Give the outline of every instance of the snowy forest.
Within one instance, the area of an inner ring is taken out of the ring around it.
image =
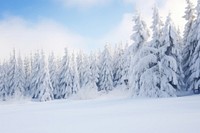
[[[188,0],[187,1],[187,6],[185,9],[185,15],[183,16],[186,21],[183,37],[171,18],[171,14],[168,15],[165,22],[162,21],[159,14],[159,10],[155,5],[153,11],[151,28],[151,32],[139,13],[136,13],[133,17],[134,26],[132,34],[130,38],[133,40],[133,44],[118,44],[113,48],[107,44],[102,51],[85,54],[84,52],[72,53],[66,48],[64,51],[64,55],[62,58],[58,58],[52,53],[47,58],[42,50],[29,55],[23,59],[13,50],[12,54],[8,60],[1,61],[0,68],[0,99],[3,101],[16,98],[29,98],[35,101],[47,101],[55,99],[67,99],[75,95],[81,95],[82,98],[88,98],[88,94],[93,97],[100,94],[106,94],[117,88],[128,91],[132,97],[143,97],[152,98],[175,97],[180,96],[184,92],[188,92],[188,94],[195,94],[200,92],[200,8],[200,2],[199,0],[196,7]]]

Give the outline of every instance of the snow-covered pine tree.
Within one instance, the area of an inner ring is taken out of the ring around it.
[[[182,53],[183,57],[182,64],[184,74],[185,78],[184,76],[184,81],[186,84],[186,89],[187,91],[190,86],[190,82],[189,84],[188,79],[189,78],[191,74],[190,69],[190,65],[192,64],[190,64],[192,59],[192,55],[194,51],[196,43],[194,41],[194,43],[192,42],[193,34],[194,34],[193,31],[195,19],[195,13],[194,6],[191,2],[190,0],[186,0],[187,4],[187,6],[185,11],[185,15],[183,16],[187,22],[185,26],[184,34],[184,38],[183,42],[184,46]]]
[[[96,63],[98,71],[98,77],[97,86],[99,91],[100,89],[99,90],[100,86],[99,88],[100,84],[99,86],[100,80],[99,79],[100,75],[101,61],[101,56],[102,52],[99,48],[96,53]]]
[[[185,9],[185,15],[183,17],[187,22],[185,26],[184,34],[184,38],[183,41],[185,46],[189,45],[191,40],[190,33],[192,29],[192,26],[194,22],[195,16],[195,11],[193,3],[189,0],[186,0],[187,4],[187,7]]]
[[[101,56],[101,62],[100,66],[101,66],[100,70],[99,85],[99,90],[104,93],[108,93],[109,91],[113,90],[113,82],[112,78],[113,80],[112,67],[112,59],[107,45],[106,45],[103,52]]]
[[[131,36],[131,40],[133,40],[133,43],[130,48],[133,51],[131,51],[134,57],[135,54],[136,56],[136,54],[139,50],[139,49],[143,47],[143,46],[146,42],[148,39],[150,35],[149,36],[149,31],[145,22],[145,21],[142,20],[140,13],[138,13],[133,17],[133,21],[135,24],[133,28],[133,34]]]
[[[54,98],[57,98],[58,92],[57,93],[59,83],[58,82],[58,68],[57,63],[55,58],[54,53],[51,53],[51,55],[49,55],[48,62],[48,66],[50,78],[51,84],[52,82],[53,92]]]
[[[15,84],[15,78],[17,67],[17,63],[15,55],[15,50],[13,50],[13,54],[11,55],[10,60],[8,66],[7,77],[8,81],[7,79],[8,85],[8,92],[7,90],[8,95],[10,98],[14,96],[16,92],[17,94],[15,87],[16,87]]]
[[[156,5],[154,5],[153,12],[153,22],[151,27],[152,29],[153,34],[152,36],[152,40],[150,44],[151,46],[155,48],[159,48],[161,45],[161,40],[160,40],[162,35],[162,31],[163,23],[160,17],[158,9]]]
[[[92,75],[92,81],[94,81],[97,86],[99,79],[99,70],[100,72],[99,67],[97,56],[95,53],[91,53],[90,56],[90,67]]]
[[[124,54],[124,49],[122,43],[121,43],[117,45],[116,44],[115,52],[114,50],[113,65],[113,77],[114,87],[119,86],[117,85],[122,85],[124,82],[122,77],[123,77],[124,62],[123,58]]]
[[[69,97],[72,93],[72,79],[70,65],[70,59],[69,57],[67,47],[65,50],[65,54],[63,58],[62,59],[61,65],[59,69],[60,70],[59,75],[59,87],[58,92],[59,94],[57,98],[63,98],[65,99]]]
[[[5,96],[6,92],[4,88],[4,84],[3,80],[4,76],[3,71],[3,66],[1,63],[0,68],[0,100],[5,100]]]
[[[85,87],[88,83],[89,81],[90,83],[92,76],[91,78],[92,74],[90,68],[90,66],[89,59],[87,55],[84,55],[83,60],[84,64],[83,69],[83,74],[82,87]]]
[[[34,95],[36,90],[38,90],[39,82],[39,78],[38,76],[40,72],[40,67],[39,62],[40,64],[40,58],[39,51],[37,51],[34,55],[31,65],[31,72],[30,85],[30,89],[29,93],[32,98],[33,98]]]
[[[24,66],[25,80],[25,96],[30,97],[31,95],[31,90],[30,86],[31,82],[31,67],[30,58],[29,57],[25,57],[24,62]]]
[[[142,20],[140,15],[138,12],[133,18],[133,20],[135,24],[133,28],[133,33],[131,37],[132,40],[134,41],[132,45],[131,45],[129,50],[131,50],[131,61],[129,73],[129,88],[133,91],[133,95],[138,95],[140,88],[139,84],[140,80],[140,76],[137,69],[135,69],[135,67],[138,62],[140,58],[140,50],[144,45],[148,39],[149,35],[149,31],[148,31],[146,23]]]
[[[83,76],[83,72],[84,66],[83,57],[84,55],[82,51],[81,50],[78,54],[76,59],[77,63],[77,68],[79,76],[79,83],[81,88],[83,85],[83,80],[84,80]]]
[[[83,84],[78,94],[78,96],[82,99],[88,99],[95,98],[97,94],[98,89],[97,87],[97,83],[96,85],[97,80],[95,79],[95,75],[93,75],[91,67],[91,61],[92,61],[90,57],[89,59],[89,57],[85,55],[84,58],[84,62],[83,77],[84,77]]]
[[[122,77],[122,81],[126,86],[128,90],[129,84],[128,86],[129,82],[128,84],[129,80],[129,72],[130,68],[131,56],[131,49],[130,51],[129,46],[127,42],[124,49],[124,53],[122,58],[123,62]]]
[[[79,81],[79,76],[77,68],[77,65],[75,59],[75,55],[73,52],[71,59],[71,69],[72,73],[71,71],[72,77],[72,94],[77,94],[77,93],[80,89],[80,84],[79,83],[80,79]]]
[[[6,71],[8,67],[7,66],[7,62],[4,62],[0,67],[0,100],[6,101],[7,99],[8,89],[8,85],[7,82],[8,84],[7,79],[7,71]]]
[[[134,71],[133,71],[135,75],[134,74],[133,80],[135,80],[132,85],[133,85],[132,91],[133,96],[146,97],[160,97],[160,76],[158,64],[158,58],[157,54],[158,50],[156,48],[147,46],[145,46],[139,51],[139,55],[140,59],[136,64],[134,67]]]
[[[18,57],[16,69],[15,76],[14,80],[15,78],[15,83],[14,87],[15,85],[15,90],[16,92],[15,97],[21,98],[22,97],[25,95],[25,75],[23,62],[20,55]]]
[[[35,67],[32,69],[36,68],[36,71],[34,70],[36,72],[35,74],[35,78],[34,76],[36,83],[35,81],[36,85],[35,83],[34,88],[35,89],[33,95],[33,99],[35,99],[42,102],[44,101],[48,101],[53,99],[53,90],[52,85],[50,81],[50,77],[49,75],[47,66],[45,62],[45,57],[43,52],[42,51],[40,56],[39,53],[37,53],[35,59],[36,57],[34,64],[38,67]]]
[[[181,91],[182,83],[183,85],[181,78],[182,80],[181,66],[180,53],[179,49],[180,43],[177,39],[179,35],[178,36],[177,31],[171,19],[171,14],[169,14],[166,20],[166,22],[163,31],[162,41],[162,45],[160,49],[159,48],[160,56],[161,60],[159,66],[160,64],[161,83],[161,92],[160,97],[168,97],[177,96],[177,91]]]
[[[192,55],[190,59],[191,59],[189,66],[189,77],[187,81],[189,91],[192,90],[195,92],[193,93],[200,93],[200,59],[200,30],[199,32],[200,26],[200,0],[198,0],[197,5],[197,17],[195,22],[192,28],[192,33],[191,40],[192,40],[190,44],[191,46]]]
[[[148,97],[160,97],[160,84],[161,78],[159,70],[159,65],[158,65],[160,61],[158,49],[158,48],[162,47],[161,46],[162,26],[163,24],[161,20],[159,15],[158,8],[155,6],[154,5],[153,12],[153,22],[151,27],[153,32],[152,40],[149,45],[144,46],[139,50],[137,55],[140,59],[139,60],[135,65],[133,69],[135,69],[133,71],[135,76],[133,76],[133,80],[135,80],[132,85],[134,86],[132,89],[133,96]]]

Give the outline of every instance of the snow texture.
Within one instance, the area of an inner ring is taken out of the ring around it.
[[[200,119],[200,96],[192,96],[190,97],[174,98],[152,99],[135,99],[119,98],[111,99],[107,97],[101,98],[102,99],[77,101],[75,100],[57,100],[43,103],[33,102],[20,101],[16,103],[11,101],[7,102],[0,103],[0,119],[1,117],[0,126],[1,124],[0,133],[64,133],[68,132],[73,133],[143,133],[199,133],[200,131],[199,127]]]

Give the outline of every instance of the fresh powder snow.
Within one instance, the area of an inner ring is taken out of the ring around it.
[[[148,133],[199,133],[200,131],[199,127],[200,119],[200,95],[192,96],[176,98],[148,99],[132,99],[121,97],[107,98],[111,96],[103,96],[95,100],[58,100],[47,102],[29,102],[21,101],[15,102],[9,101],[0,103],[0,133]]]

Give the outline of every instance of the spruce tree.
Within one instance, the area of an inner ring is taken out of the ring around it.
[[[192,32],[191,43],[190,42],[192,54],[190,60],[191,58],[189,66],[189,77],[187,82],[188,86],[188,90],[193,90],[195,94],[196,93],[200,93],[200,59],[199,61],[200,57],[200,35],[199,31],[200,27],[200,0],[198,0],[197,5],[197,17],[195,22],[192,28]]]
[[[25,94],[25,76],[24,67],[20,54],[17,61],[17,63],[15,75],[15,89],[16,93],[19,93],[14,95],[18,97],[19,97],[19,98],[24,96]]]
[[[82,51],[81,50],[78,54],[76,59],[77,63],[77,68],[79,76],[79,82],[81,88],[83,85],[83,79],[84,81],[83,72],[84,66],[83,57],[84,55]]]
[[[48,62],[48,66],[50,78],[51,84],[52,82],[53,92],[54,98],[56,98],[58,94],[57,89],[58,91],[58,84],[59,86],[58,81],[58,68],[56,60],[53,53],[51,53],[51,55],[49,57]]]
[[[76,93],[80,90],[79,77],[78,70],[77,69],[77,65],[75,59],[75,55],[73,52],[71,59],[71,63],[72,77],[72,94],[78,94]]]
[[[30,86],[31,82],[31,63],[29,58],[27,57],[25,57],[24,62],[24,67],[25,81],[25,96],[30,97],[31,96],[30,92],[31,90]]]
[[[94,82],[94,86],[95,84],[97,89],[98,87],[97,86],[99,79],[99,70],[100,72],[99,67],[97,56],[97,55],[93,53],[91,53],[89,59],[90,57],[90,66],[92,77],[92,81]]]
[[[183,83],[182,80],[180,53],[180,47],[179,49],[180,43],[177,39],[178,38],[178,34],[176,28],[173,23],[171,19],[171,15],[170,13],[166,20],[165,25],[163,32],[162,41],[162,45],[159,50],[160,58],[161,58],[160,65],[161,83],[161,91],[162,91],[160,95],[162,97],[166,97],[177,96],[177,91],[181,91],[181,87]]]
[[[142,75],[137,74],[138,72],[139,71],[135,68],[140,58],[140,54],[139,54],[141,49],[145,44],[149,36],[149,31],[148,31],[146,23],[143,21],[140,15],[141,14],[136,14],[133,19],[133,20],[135,24],[133,28],[133,33],[131,37],[131,39],[135,42],[130,46],[131,54],[131,61],[129,73],[129,87],[132,91],[133,95],[137,95],[139,94],[140,86],[139,84],[140,80],[140,76]]]
[[[66,48],[65,50],[65,54],[61,62],[61,65],[59,69],[60,69],[59,74],[59,87],[58,92],[59,94],[57,98],[63,98],[65,99],[69,97],[72,93],[72,79],[70,67],[70,59],[68,54],[68,50]]]
[[[103,52],[101,56],[101,62],[100,66],[101,66],[100,70],[99,85],[99,90],[104,93],[108,93],[108,92],[113,90],[113,81],[112,66],[111,61],[112,63],[112,59],[107,45],[106,45]]]
[[[184,40],[183,42],[184,46],[182,54],[183,56],[182,64],[183,68],[184,76],[184,81],[186,84],[186,89],[187,91],[190,87],[190,83],[188,79],[191,75],[191,71],[190,71],[192,56],[195,48],[196,42],[191,38],[193,38],[194,30],[193,28],[196,28],[194,27],[195,21],[195,12],[194,7],[190,0],[186,0],[187,4],[184,17],[187,22],[185,26],[184,35]]]
[[[15,50],[13,50],[13,55],[11,55],[10,60],[8,66],[7,77],[8,81],[7,79],[8,85],[8,92],[7,92],[9,97],[11,98],[15,96],[16,93],[19,93],[15,87],[16,87],[16,78],[17,66],[17,62],[15,52]]]
[[[52,85],[50,81],[50,77],[49,75],[47,66],[45,62],[45,57],[43,52],[42,51],[40,56],[39,53],[37,53],[35,59],[36,57],[35,62],[36,60],[35,65],[38,67],[33,67],[37,69],[35,71],[34,69],[36,76],[34,78],[35,83],[33,93],[33,99],[43,102],[44,101],[48,101],[53,99],[53,90]]]
[[[124,54],[124,50],[122,44],[118,44],[120,45],[116,45],[116,46],[113,59],[113,79],[114,85],[115,87],[119,85],[122,85],[124,82],[122,77],[123,77],[124,62],[123,58]]]
[[[150,45],[143,46],[138,52],[140,52],[136,55],[139,56],[136,58],[141,58],[137,61],[139,62],[135,64],[134,71],[134,75],[133,79],[135,80],[132,85],[134,86],[132,90],[133,96],[148,97],[160,97],[161,91],[160,93],[161,76],[159,70],[159,63],[160,61],[159,52],[158,50],[161,46],[162,26],[163,24],[161,20],[159,15],[158,8],[155,6],[154,5],[153,12],[153,22],[151,27],[153,32],[152,41],[149,43]]]
[[[152,40],[150,44],[151,46],[155,48],[159,48],[161,45],[161,41],[162,31],[163,23],[160,17],[158,9],[156,5],[155,5],[153,9],[153,22],[151,27],[152,29],[153,34],[152,36]]]
[[[7,100],[8,92],[8,86],[7,82],[8,84],[7,79],[7,64],[8,63],[4,62],[3,63],[0,67],[0,100],[6,101]]]

